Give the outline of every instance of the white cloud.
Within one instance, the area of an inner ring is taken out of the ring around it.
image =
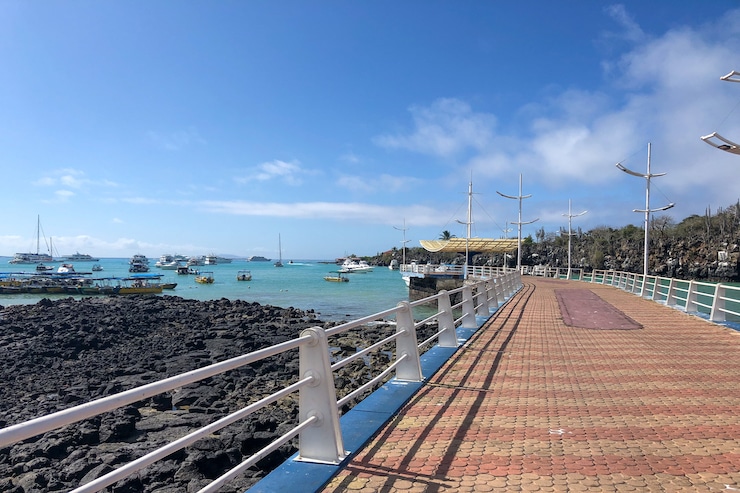
[[[375,138],[374,142],[381,147],[390,148],[404,149],[440,157],[449,157],[472,148],[479,150],[484,149],[491,140],[493,129],[496,123],[495,118],[488,114],[474,113],[467,103],[458,99],[448,98],[436,100],[430,107],[414,106],[409,109],[414,121],[414,129],[412,134],[383,135]]]
[[[385,206],[367,203],[351,202],[300,202],[292,203],[229,201],[204,201],[199,204],[207,212],[238,215],[310,219],[360,220],[371,223],[390,224],[396,224],[399,217],[407,217],[407,224],[424,225],[434,225],[439,223],[440,212],[426,206],[411,206],[404,209],[397,206]]]
[[[302,184],[302,176],[307,175],[314,174],[314,172],[303,169],[298,161],[291,162],[287,162],[280,160],[272,160],[274,161],[265,162],[253,169],[245,176],[235,178],[236,183],[247,183],[255,181],[266,181],[279,180],[288,185],[296,186]]]

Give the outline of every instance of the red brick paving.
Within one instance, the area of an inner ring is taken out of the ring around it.
[[[740,490],[740,333],[608,286],[525,277],[524,288],[481,329],[378,434],[326,487],[325,492],[481,492],[485,491],[600,492],[644,491],[667,492],[708,492]],[[644,328],[637,330],[596,330],[565,325],[554,290],[564,289],[587,289]]]

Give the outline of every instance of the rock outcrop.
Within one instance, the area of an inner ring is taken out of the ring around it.
[[[0,310],[0,400],[3,404],[0,427],[4,427],[295,338],[305,328],[324,325],[313,312],[224,299],[204,302],[173,297],[136,297],[42,300],[34,305],[6,307]],[[292,351],[227,373],[16,444],[0,450],[0,491],[17,493],[67,491],[216,420],[297,379],[298,351]],[[171,456],[110,488],[112,492],[195,492],[294,426],[297,414],[297,397],[282,401]],[[221,491],[243,491],[295,451],[294,444],[284,446]],[[337,339],[337,352],[353,353],[366,340],[376,341],[395,328],[381,324],[366,328],[361,335],[348,335]],[[338,377],[339,396],[343,385],[356,388],[369,370],[360,363]]]

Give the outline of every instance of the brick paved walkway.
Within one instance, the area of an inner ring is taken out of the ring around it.
[[[611,287],[574,282],[526,277],[524,288],[483,327],[378,434],[325,488],[325,492],[360,492],[595,491],[715,492],[740,490],[740,332],[724,328]],[[644,328],[633,330],[578,328],[564,325],[554,290],[587,288]]]

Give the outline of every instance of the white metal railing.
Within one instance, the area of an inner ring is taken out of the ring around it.
[[[337,464],[346,457],[339,420],[340,409],[395,374],[396,380],[422,382],[420,354],[435,341],[442,347],[457,347],[456,327],[477,328],[476,315],[490,317],[491,308],[495,309],[522,286],[519,272],[477,268],[472,270],[480,279],[453,290],[440,292],[433,296],[413,302],[403,301],[394,308],[327,329],[315,327],[304,330],[297,338],[202,368],[178,375],[1,429],[0,434],[0,448],[124,406],[295,349],[299,351],[299,376],[296,382],[243,408],[75,489],[75,493],[99,491],[153,463],[295,392],[299,393],[299,414],[298,425],[202,489],[201,493],[216,491],[222,486],[295,437],[299,437],[298,461]],[[396,333],[339,361],[331,363],[329,338],[377,321],[386,321],[395,317]],[[351,363],[390,344],[395,344],[395,359],[384,369],[373,368],[377,374],[337,401],[334,374]],[[413,319],[412,308],[437,302],[436,313],[418,322]],[[417,329],[431,322],[437,322],[438,331],[419,344],[417,340]],[[461,299],[460,303],[452,304],[453,297]],[[452,314],[457,312],[461,314],[456,320]]]
[[[671,278],[611,270],[595,270],[587,273],[580,269],[573,268],[569,270],[563,267],[535,266],[522,266],[522,274],[575,280],[610,285],[643,297],[689,313],[705,315],[713,322],[740,322],[740,285],[732,284],[682,280]]]
[[[704,315],[712,321],[717,322],[740,322],[740,286],[732,284],[682,280],[678,279],[608,270],[595,270],[580,279],[588,282],[611,285],[640,296],[682,310],[687,313]]]

